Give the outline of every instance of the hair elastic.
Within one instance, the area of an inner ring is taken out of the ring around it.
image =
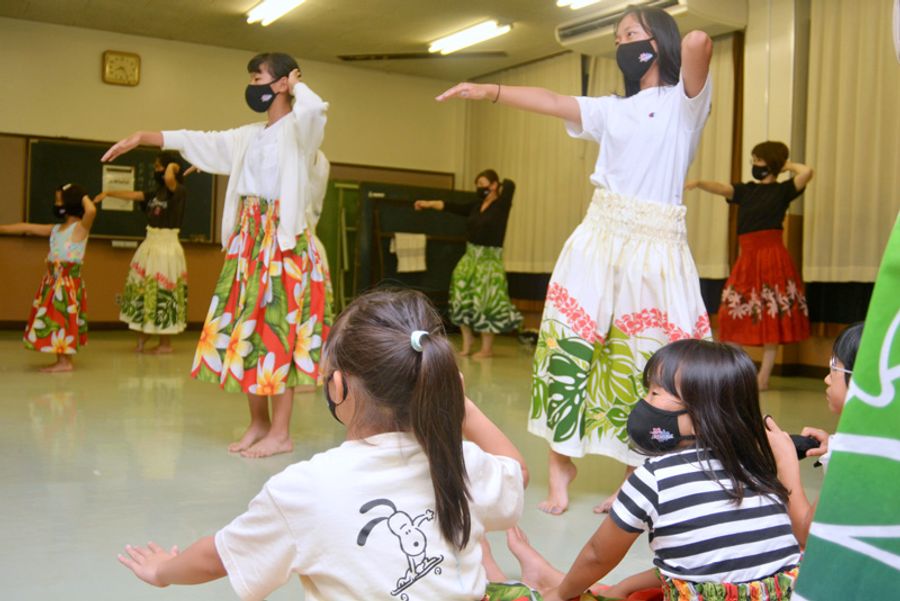
[[[423,350],[421,343],[422,338],[428,335],[428,332],[423,330],[414,330],[411,335],[410,342],[413,349],[418,352],[422,352]]]

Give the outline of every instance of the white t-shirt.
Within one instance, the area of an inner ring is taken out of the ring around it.
[[[435,599],[476,601],[483,598],[487,583],[479,540],[485,531],[512,528],[522,513],[525,498],[520,464],[509,458],[490,455],[472,443],[464,442],[464,454],[471,496],[470,507],[472,526],[468,545],[460,551],[443,539],[436,521],[434,492],[426,456],[412,434],[394,432],[347,443],[291,466],[270,479],[245,512],[216,534],[215,543],[234,589],[243,600],[260,600],[288,581],[293,573],[300,575],[307,600],[394,599],[405,593],[410,601]]]
[[[643,200],[671,204],[681,204],[684,179],[699,142],[704,125],[710,112],[712,84],[709,76],[697,97],[689,98],[684,94],[683,77],[677,85],[648,88],[628,98],[616,96],[590,97],[576,97],[581,113],[581,129],[573,122],[566,122],[567,133],[573,137],[594,141],[600,144],[600,151],[591,180],[594,185],[618,194]]]
[[[250,139],[238,181],[237,188],[238,193],[243,196],[257,196],[271,200],[279,197],[280,176],[279,161],[280,135],[285,123],[289,120],[286,116],[270,126],[260,130]]]

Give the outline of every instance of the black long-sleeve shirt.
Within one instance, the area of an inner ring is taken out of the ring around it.
[[[470,202],[460,203],[445,203],[445,210],[466,217],[466,237],[468,242],[481,246],[502,247],[504,242],[505,234],[516,184],[510,180],[503,180],[499,197],[485,210],[481,211],[482,199],[475,197]]]

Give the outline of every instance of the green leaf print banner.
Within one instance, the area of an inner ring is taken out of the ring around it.
[[[877,278],[846,402],[832,446],[833,454],[823,486],[793,599],[804,601],[890,599],[900,596],[900,395],[900,236],[900,222],[898,218],[888,243]]]

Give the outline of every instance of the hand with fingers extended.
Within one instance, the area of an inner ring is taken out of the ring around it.
[[[108,162],[113,160],[119,156],[126,153],[135,148],[141,143],[141,136],[140,132],[136,132],[117,142],[111,147],[106,152],[101,158],[101,162]]]
[[[452,87],[435,98],[440,102],[454,98],[461,98],[467,100],[494,100],[500,87],[496,84],[480,84],[464,82],[456,85]]]
[[[800,486],[800,471],[796,448],[789,434],[783,431],[769,414],[764,419],[767,437],[775,459],[779,478],[786,487]]]
[[[160,567],[166,562],[177,556],[179,552],[177,546],[173,546],[168,552],[153,542],[149,542],[146,548],[138,546],[125,545],[127,555],[119,554],[118,558],[121,563],[130,569],[140,579],[152,585],[159,587],[164,587],[170,584],[161,580],[159,574]]]
[[[293,94],[294,86],[300,82],[302,78],[300,71],[297,67],[289,73],[288,77],[288,81],[290,88],[290,93]]]

